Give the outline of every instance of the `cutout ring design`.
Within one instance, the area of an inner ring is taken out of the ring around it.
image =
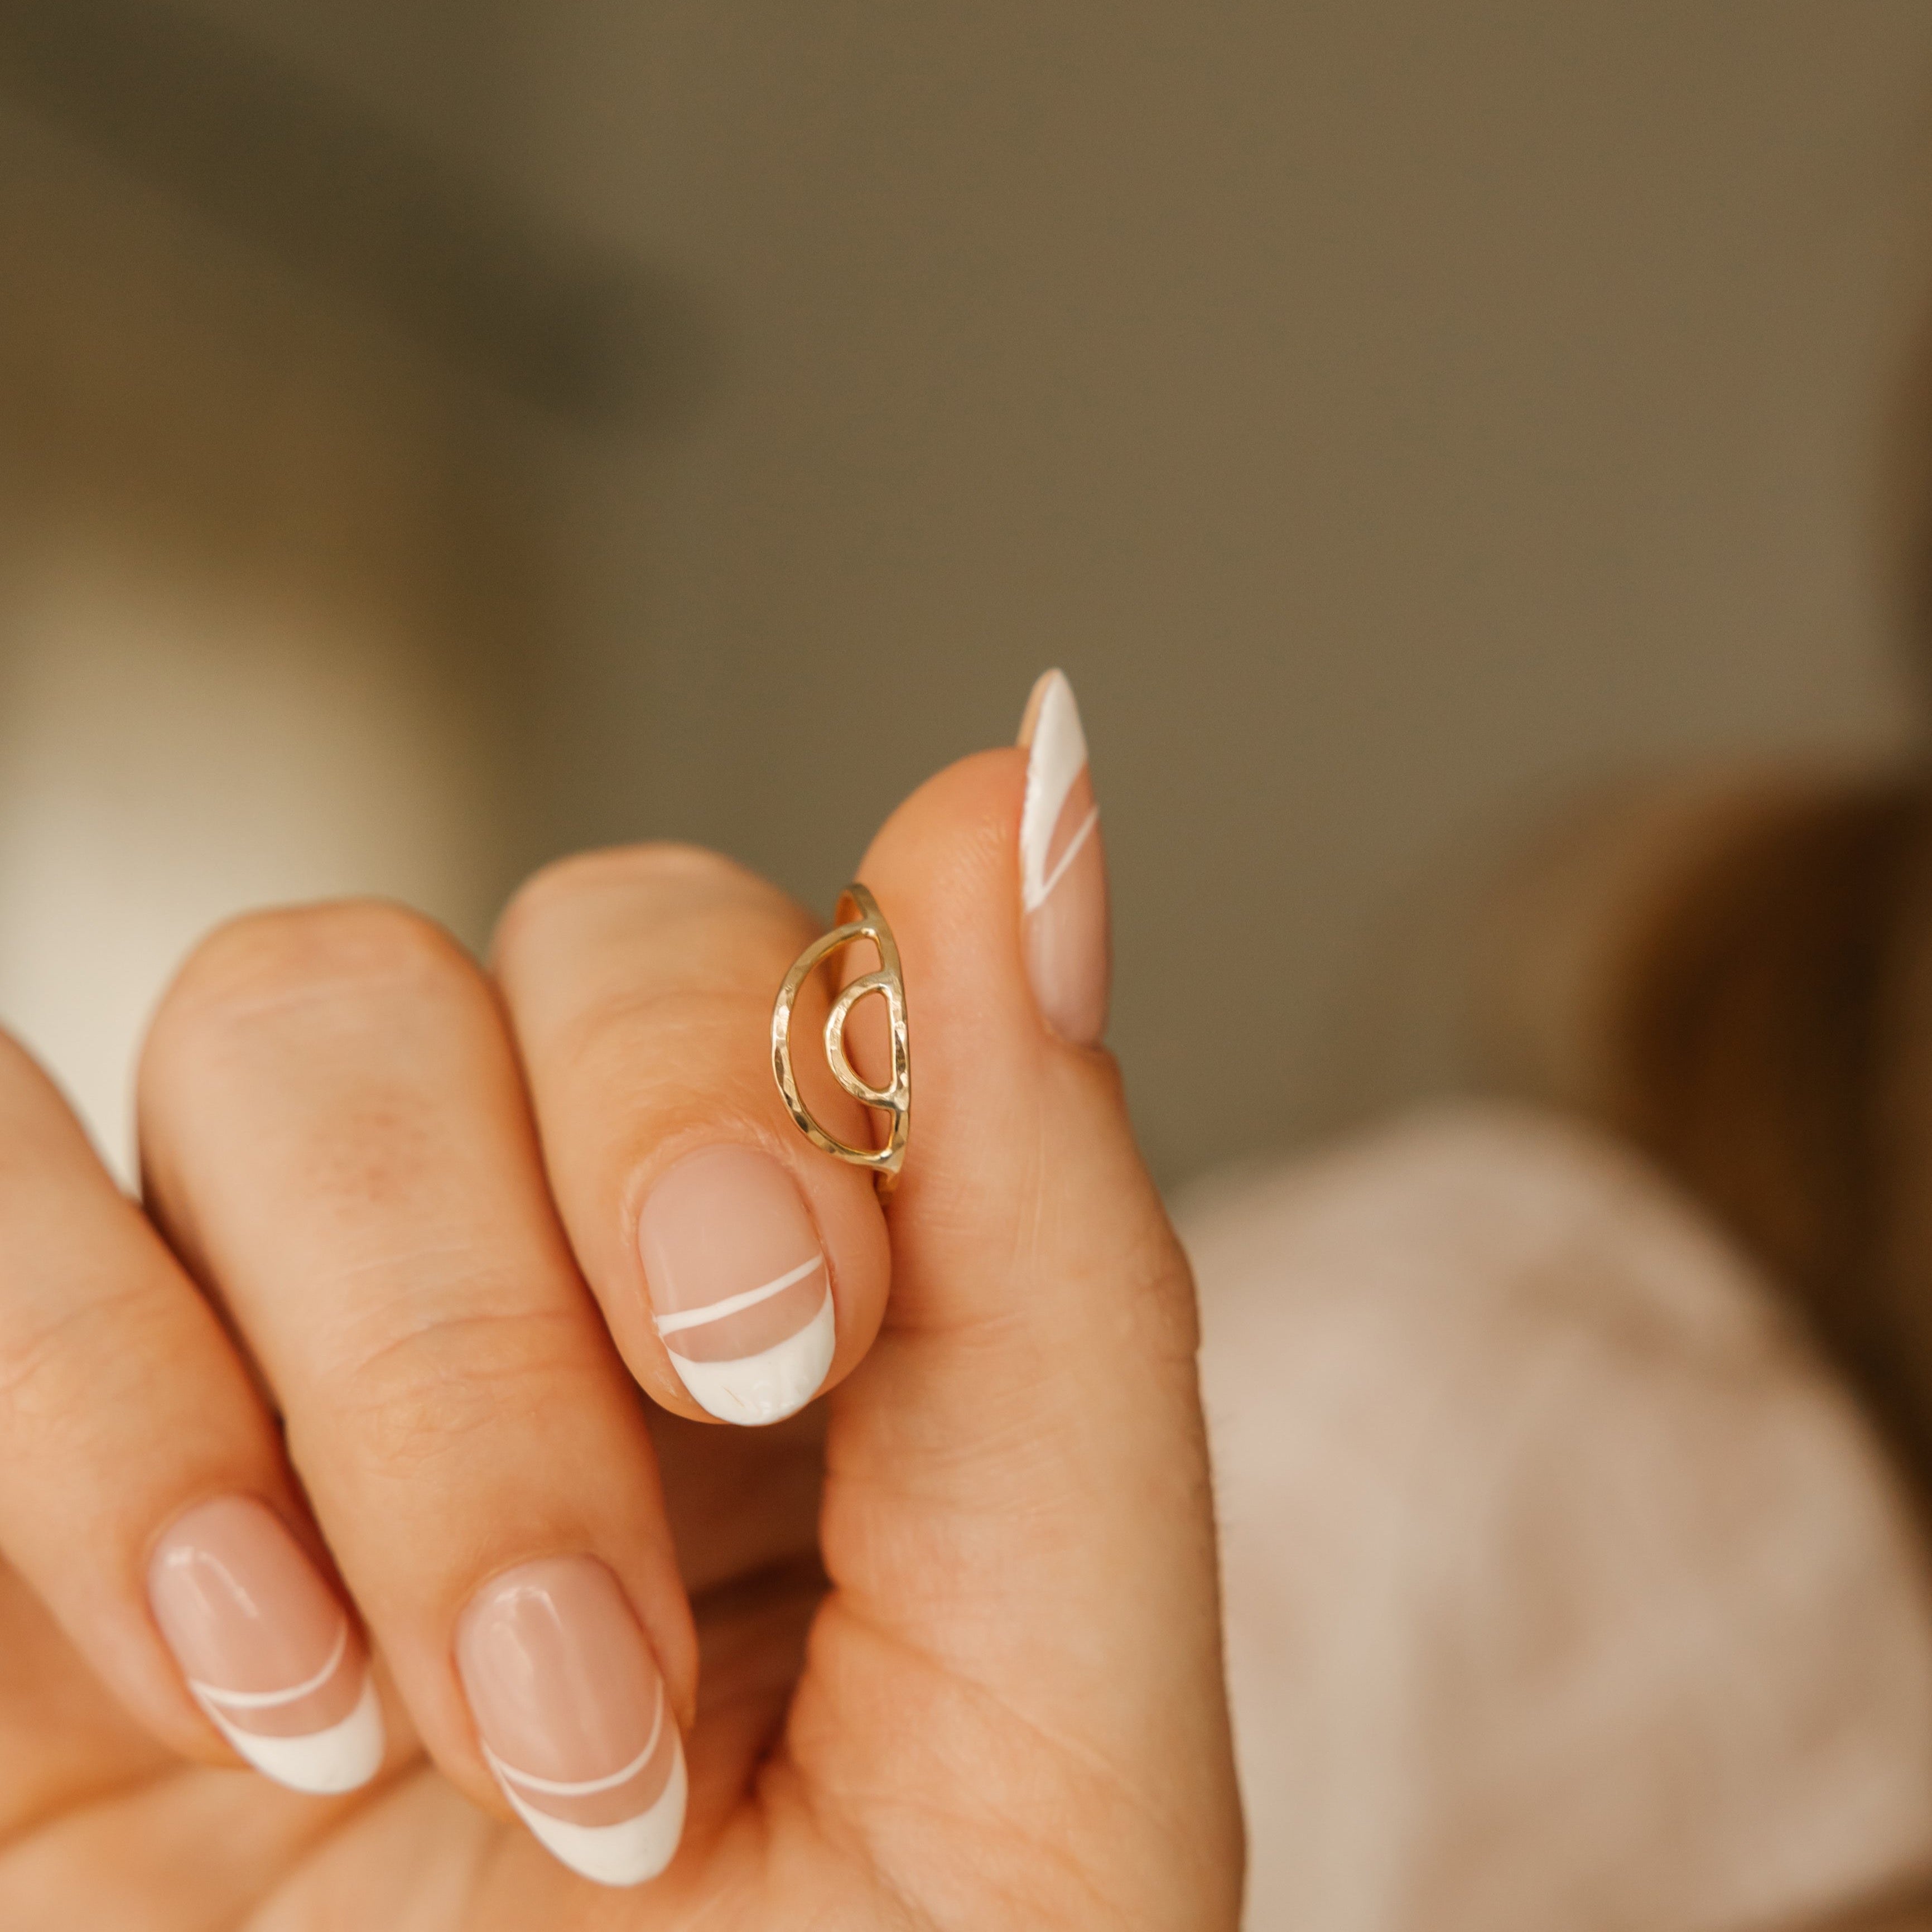
[[[792,966],[777,993],[772,1016],[772,1068],[782,1096],[794,1121],[813,1144],[851,1164],[872,1170],[882,1196],[892,1191],[902,1168],[908,1135],[910,1093],[909,1038],[899,954],[892,934],[874,898],[863,885],[855,881],[841,896],[836,915],[842,922],[806,948]],[[884,1147],[867,1149],[854,1147],[824,1130],[800,1095],[793,1063],[790,1036],[794,1004],[806,981],[822,959],[844,946],[868,938],[880,956],[878,969],[853,980],[835,995],[823,1032],[829,1069],[842,1088],[867,1107],[891,1114],[891,1129]],[[876,993],[885,1000],[890,1038],[890,1083],[883,1088],[872,1087],[854,1070],[846,1051],[844,1034],[850,1013],[860,1000]]]

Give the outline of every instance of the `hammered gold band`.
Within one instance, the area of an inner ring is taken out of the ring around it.
[[[882,1196],[895,1186],[904,1162],[910,1118],[910,1054],[904,985],[896,944],[874,898],[863,885],[855,882],[842,893],[835,915],[842,922],[806,948],[788,973],[775,1000],[771,1023],[773,1073],[788,1112],[800,1129],[814,1145],[852,1164],[873,1171]],[[880,956],[878,969],[850,981],[833,998],[823,1033],[829,1070],[843,1089],[866,1106],[891,1114],[892,1126],[884,1147],[869,1150],[854,1147],[825,1131],[800,1095],[793,1064],[790,1037],[794,1002],[814,969],[832,952],[860,940],[871,940]],[[889,1086],[878,1089],[864,1081],[850,1065],[844,1036],[850,1012],[859,1000],[876,992],[885,1001],[890,1037],[891,1069]]]

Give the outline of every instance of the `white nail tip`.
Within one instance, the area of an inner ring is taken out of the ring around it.
[[[500,1787],[536,1838],[561,1862],[583,1876],[602,1885],[621,1887],[639,1885],[658,1875],[671,1861],[682,1837],[688,1783],[680,1745],[664,1790],[650,1808],[634,1818],[604,1826],[587,1826],[562,1821],[532,1808],[506,1780],[499,1778]]]
[[[229,1720],[215,1706],[204,1699],[202,1706],[235,1748],[257,1769],[279,1784],[301,1792],[316,1795],[346,1792],[364,1785],[380,1769],[385,1750],[385,1729],[373,1683],[365,1676],[360,1696],[352,1712],[340,1723],[320,1731],[298,1736],[270,1736],[243,1730]]]
[[[728,1360],[698,1362],[670,1350],[670,1360],[688,1390],[707,1413],[727,1422],[753,1426],[778,1422],[806,1405],[822,1385],[835,1352],[836,1337],[832,1300],[829,1290],[812,1320],[794,1335],[758,1354]]]
[[[1028,910],[1037,908],[1058,881],[1058,874],[1049,881],[1046,868],[1048,855],[1067,798],[1088,760],[1088,748],[1072,687],[1062,674],[1049,673],[1033,723],[1020,832],[1023,902]]]

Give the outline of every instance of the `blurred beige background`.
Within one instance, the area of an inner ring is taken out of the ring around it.
[[[510,271],[554,244],[637,278],[633,400],[554,408],[450,346],[470,311],[424,328],[408,247],[346,277],[310,221],[236,215],[119,136],[141,81],[49,67],[47,8],[0,8],[0,231],[10,258],[0,388],[0,1013],[50,1057],[118,1144],[126,1056],[146,1004],[194,928],[235,904],[369,886],[425,902],[475,939],[519,869],[580,842],[671,835],[723,846],[826,906],[881,814],[940,763],[1011,734],[1034,673],[1064,664],[1086,709],[1118,897],[1118,1042],[1156,1164],[1170,1181],[1455,1078],[1453,956],[1474,882],[1568,796],[1621,773],[1700,759],[1886,756],[1910,736],[1912,683],[1894,592],[1899,416],[1932,301],[1932,10],[1900,0],[1619,6],[984,4],[971,9],[445,0],[202,0],[134,10],[194,45],[280,64],[358,136],[394,134],[387,174],[444,169]],[[363,235],[362,183],[295,169],[292,192]]]

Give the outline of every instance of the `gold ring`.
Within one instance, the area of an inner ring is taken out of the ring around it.
[[[875,900],[863,885],[854,882],[842,895],[835,915],[842,922],[806,947],[791,967],[778,991],[772,1014],[772,1070],[784,1103],[796,1124],[814,1144],[850,1163],[873,1171],[881,1196],[891,1192],[903,1166],[910,1118],[910,1054],[904,985],[896,944]],[[880,957],[878,969],[851,980],[834,998],[823,1032],[830,1070],[844,1090],[867,1106],[892,1114],[892,1126],[884,1147],[861,1150],[830,1134],[818,1123],[800,1096],[791,1057],[790,1034],[794,1002],[811,973],[831,952],[863,938],[873,941]],[[874,1088],[856,1073],[846,1053],[844,1034],[850,1013],[859,1000],[877,992],[886,1003],[891,1043],[890,1084]]]

